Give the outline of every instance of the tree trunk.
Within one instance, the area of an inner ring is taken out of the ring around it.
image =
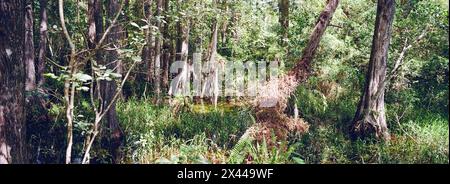
[[[156,27],[158,28],[158,32],[156,36],[155,43],[155,82],[154,80],[155,88],[156,100],[156,104],[160,104],[161,92],[161,51],[162,39],[161,32],[162,28],[161,24],[161,20],[158,19],[156,22]],[[161,0],[157,0],[156,16],[161,16],[163,1]]]
[[[152,16],[153,18],[152,6],[153,0],[146,0],[145,2],[144,9],[144,13],[146,16],[147,23],[150,28],[146,29],[145,38],[147,43],[144,48],[143,51],[142,55],[142,59],[147,66],[147,82],[151,85],[149,85],[152,91],[153,90],[154,74],[154,64],[153,51],[154,53],[153,44],[153,36],[151,26],[152,28]]]
[[[190,18],[184,15],[179,14],[181,19],[177,23],[176,28],[177,26],[177,37],[175,46],[174,50],[176,50],[175,59],[178,62],[183,62],[183,68],[179,76],[183,76],[176,81],[172,81],[178,83],[175,85],[171,85],[169,88],[169,95],[175,95],[180,93],[185,94],[187,89],[187,84],[189,76],[188,59],[189,44],[190,24]],[[178,0],[177,3],[178,8],[178,12],[182,11],[184,1]],[[178,79],[173,79],[176,80]]]
[[[297,63],[292,70],[290,70],[288,75],[293,76],[296,80],[296,81],[300,83],[305,81],[310,74],[311,70],[310,71],[311,62],[319,45],[321,39],[338,5],[339,0],[328,0],[328,3],[324,10],[321,13],[312,33],[311,34],[307,45],[303,51],[302,57]]]
[[[169,87],[169,68],[171,61],[171,50],[172,40],[169,31],[169,26],[170,22],[169,17],[169,0],[165,0],[164,3],[164,13],[166,22],[164,25],[163,32],[162,32],[164,40],[163,47],[162,71],[162,92],[165,93],[168,91]]]
[[[106,118],[109,130],[110,140],[110,150],[114,164],[120,161],[119,149],[123,142],[123,132],[120,127],[117,117],[115,102],[112,101],[117,89],[116,81],[106,81],[103,89],[102,96],[104,103],[103,108],[105,108],[112,103],[111,107],[107,113]],[[123,39],[123,29],[120,24],[116,24],[111,28],[111,32],[107,37],[107,44],[114,46],[120,47],[121,45],[120,41]],[[106,60],[107,68],[119,73],[120,71],[118,67],[120,67],[119,55],[116,49],[110,49],[106,51]],[[112,21],[119,12],[121,4],[120,4],[119,0],[110,0],[107,5],[107,18]]]
[[[221,47],[224,48],[228,46],[226,46],[227,40],[227,33],[229,25],[229,21],[227,16],[224,20],[220,30],[221,42]],[[228,4],[226,0],[222,1],[220,4],[220,8],[223,13],[222,15],[228,16]]]
[[[23,0],[0,1],[0,87],[0,164],[28,163],[25,133],[26,132],[24,107],[25,99],[24,95],[25,87],[25,71],[24,52],[25,18],[24,14],[25,4]]]
[[[217,108],[217,104],[219,95],[219,61],[216,60],[217,52],[218,36],[218,32],[219,24],[217,19],[216,21],[213,25],[212,31],[211,42],[209,48],[210,54],[209,52],[208,58],[209,56],[209,70],[208,72],[210,81],[205,83],[205,84],[202,91],[202,98],[206,90],[208,90],[207,94],[213,98],[211,98],[215,108]]]
[[[26,91],[33,91],[36,87],[36,71],[34,59],[35,59],[34,47],[33,36],[33,13],[32,2],[28,1],[25,10],[25,29],[26,31],[24,37],[25,35],[24,57],[26,72],[26,80],[25,87]]]
[[[354,138],[359,137],[364,138],[362,137],[374,136],[378,139],[389,140],[390,136],[386,122],[384,102],[384,88],[381,88],[386,77],[386,64],[388,56],[388,51],[391,35],[391,29],[395,12],[395,0],[378,0],[377,13],[374,33],[368,70],[366,76],[366,82],[364,87],[364,91],[361,97],[353,122],[351,133]]]
[[[104,29],[103,12],[103,5],[102,0],[95,0],[94,8],[95,26],[96,30],[95,45],[96,43],[97,45],[101,38],[104,33]],[[97,61],[97,62],[101,61],[105,59],[103,53],[102,55],[103,50],[99,49],[101,50],[95,51],[97,52],[95,57]]]
[[[96,26],[96,4],[97,0],[89,0],[88,3],[88,34],[87,32],[88,40],[88,45],[89,49],[94,49],[96,45],[96,39],[97,35],[96,34],[97,30]]]
[[[88,48],[90,49],[94,49],[97,47],[98,43],[103,35],[103,4],[101,0],[89,0],[88,3],[88,23],[87,36]],[[103,52],[102,48],[97,50],[91,51],[96,53],[93,53],[93,60],[90,60],[92,61],[87,63],[92,67],[94,59],[97,64],[103,64],[105,63],[105,59],[102,53]],[[100,89],[96,87],[94,87],[94,94],[96,94],[96,96],[101,96],[101,91],[97,90]],[[99,84],[95,84],[101,86],[100,88],[103,88],[105,84],[104,82],[100,82]],[[87,69],[90,70],[92,69]]]
[[[178,36],[177,45],[177,51],[179,54],[179,58],[177,58],[177,61],[181,61],[185,63],[189,62],[188,61],[189,49],[189,39],[191,28],[191,20],[189,16],[190,15],[180,15],[182,20],[178,22],[177,27]],[[178,1],[178,6],[180,6],[179,11],[180,13],[183,9],[184,3],[186,3],[185,1],[179,0]]]
[[[279,16],[279,22],[281,26],[281,36],[280,45],[284,47],[287,46],[288,37],[289,19],[289,0],[278,0]]]
[[[266,84],[260,87],[258,95],[256,98],[256,122],[265,124],[261,131],[257,132],[264,134],[264,132],[270,134],[256,137],[262,137],[271,136],[271,131],[267,131],[267,129],[274,130],[276,136],[280,139],[285,139],[290,131],[301,132],[299,133],[306,131],[308,127],[302,120],[290,118],[284,113],[286,109],[288,100],[291,94],[295,91],[299,84],[305,82],[311,73],[311,63],[320,42],[321,38],[325,31],[338,5],[339,0],[328,0],[326,7],[321,13],[317,22],[309,38],[308,44],[303,51],[302,57],[292,69],[285,75],[283,75],[276,79],[272,79]]]
[[[47,49],[48,29],[48,23],[47,8],[47,4],[48,4],[47,0],[40,0],[40,22],[40,36],[39,47],[38,62],[37,73],[38,83],[38,87],[40,87],[44,84],[45,80],[45,78],[43,75],[45,70],[46,56]]]

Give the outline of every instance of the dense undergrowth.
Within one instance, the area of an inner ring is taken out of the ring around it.
[[[240,137],[254,121],[250,110],[243,108],[225,110],[220,108],[206,112],[197,112],[193,111],[180,114],[172,114],[168,107],[156,107],[145,101],[131,100],[118,104],[119,116],[127,138],[125,147],[126,158],[123,162],[130,163],[448,163],[449,134],[448,117],[435,113],[422,111],[415,116],[404,118],[397,124],[391,123],[392,142],[387,143],[365,140],[350,141],[342,124],[349,118],[338,119],[334,118],[325,119],[319,122],[313,119],[309,119],[311,126],[310,131],[304,135],[288,142],[280,142],[277,147],[268,146],[265,141],[256,144],[248,140],[239,140]],[[339,107],[329,108],[338,110]]]

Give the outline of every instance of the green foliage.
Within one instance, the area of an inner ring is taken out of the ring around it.
[[[251,120],[251,113],[247,110],[233,110],[230,112],[222,112],[214,111],[206,113],[184,113],[179,115],[179,121],[173,124],[167,124],[165,128],[166,134],[170,132],[170,133],[175,134],[176,137],[188,138],[203,132],[215,142],[228,147],[229,146],[234,144],[239,136],[243,132],[253,123]]]
[[[391,131],[393,138],[389,143],[379,143],[369,140],[364,141],[360,140],[353,142],[341,131],[332,125],[328,125],[315,127],[301,139],[301,144],[297,151],[300,157],[304,159],[306,163],[434,163],[449,164],[449,139],[448,118],[435,113],[429,113],[423,112],[424,116],[418,116],[401,122],[403,128],[391,126]]]
[[[269,146],[265,138],[261,143],[249,140],[248,138],[244,138],[237,143],[230,153],[228,163],[239,164],[270,164],[293,163],[303,163],[303,159],[296,157],[291,157],[297,146],[296,144],[290,146],[288,142],[283,142],[279,143],[275,146]]]
[[[426,63],[422,68],[419,75],[415,79],[419,81],[413,85],[421,97],[421,104],[417,104],[427,109],[435,111],[444,113],[448,113],[449,109],[448,105],[449,103],[449,62],[448,58],[447,58],[437,56],[430,61]]]
[[[226,156],[222,155],[214,155],[214,152],[224,152],[222,150],[234,145],[238,138],[252,122],[248,111],[242,111],[236,110],[228,111],[215,111],[199,113],[197,112],[187,112],[177,115],[173,115],[170,108],[164,106],[160,107],[151,106],[148,102],[134,99],[130,99],[126,102],[122,102],[118,104],[118,113],[121,124],[127,136],[127,150],[130,156],[130,162],[161,162],[165,163],[169,160],[181,163],[194,163],[198,161],[219,162],[225,162],[219,159]],[[194,159],[191,155],[196,155]]]

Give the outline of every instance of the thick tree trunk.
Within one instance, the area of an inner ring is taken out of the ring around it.
[[[120,127],[118,120],[116,111],[115,102],[112,101],[117,89],[116,81],[106,81],[102,92],[101,93],[104,103],[103,107],[105,108],[112,103],[111,107],[107,113],[106,118],[109,130],[110,136],[110,149],[114,164],[120,162],[120,147],[123,143],[123,132]],[[114,46],[120,47],[121,45],[120,41],[123,39],[123,29],[120,24],[116,24],[111,28],[111,32],[107,37],[107,44],[116,45]],[[118,67],[120,67],[119,56],[118,51],[114,49],[112,50],[106,50],[106,60],[107,68],[113,70],[118,73],[119,72]],[[121,6],[119,0],[110,0],[107,4],[107,18],[112,21],[119,11]]]
[[[26,91],[33,91],[36,87],[36,79],[35,56],[34,50],[33,33],[33,13],[32,2],[28,1],[27,0],[27,5],[25,9],[25,27],[26,33],[24,34],[25,40],[24,53],[24,57],[26,72],[26,80],[25,87]]]
[[[45,70],[46,56],[47,49],[48,29],[48,23],[47,8],[47,4],[48,4],[47,0],[40,0],[40,21],[40,35],[39,48],[38,59],[37,74],[38,82],[38,87],[40,87],[44,84],[45,80],[45,78],[43,75]]]
[[[95,26],[96,31],[95,44],[98,44],[101,38],[104,33],[104,29],[103,6],[102,0],[95,0],[94,8]],[[97,61],[97,62],[102,61],[105,59],[103,54],[103,50],[99,49],[101,50],[95,51],[97,52],[95,57]]]
[[[366,76],[366,82],[364,87],[364,91],[362,95],[353,121],[353,125],[351,131],[353,137],[363,137],[374,136],[379,139],[385,140],[389,140],[390,136],[386,122],[384,102],[384,89],[382,86],[386,77],[386,65],[391,35],[391,30],[395,12],[395,0],[378,0],[377,13],[374,33],[371,53],[368,70]]]
[[[281,36],[280,45],[285,46],[287,46],[288,35],[289,21],[289,0],[278,0],[279,16],[279,22],[281,26]]]
[[[155,43],[155,70],[155,78],[154,85],[155,83],[156,104],[160,104],[161,92],[161,53],[162,37],[161,33],[162,27],[161,20],[157,20],[156,23],[156,27],[158,28],[158,32],[156,36]],[[156,16],[160,16],[162,11],[163,0],[157,0]]]
[[[26,132],[24,107],[25,99],[24,95],[25,87],[25,66],[24,55],[25,15],[24,17],[25,3],[23,0],[10,0],[8,1],[0,1],[0,89],[0,164],[28,163],[25,133]]]
[[[87,36],[88,48],[90,49],[94,49],[97,47],[98,43],[103,35],[103,4],[101,0],[89,0],[88,3],[88,23]],[[92,61],[87,63],[92,66],[94,59],[97,64],[103,64],[105,63],[105,59],[102,53],[103,51],[102,49],[98,49],[98,50],[91,51],[96,53],[93,54],[93,60],[90,60]],[[99,93],[102,93],[97,89],[100,89],[95,87],[94,92],[97,96],[100,96]],[[100,82],[100,84],[95,84],[101,86],[101,88],[104,87],[105,83],[104,82]]]

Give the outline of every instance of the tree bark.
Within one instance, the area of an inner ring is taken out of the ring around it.
[[[101,93],[103,101],[103,108],[105,108],[112,103],[111,107],[108,111],[106,116],[106,120],[108,125],[110,138],[110,150],[114,164],[120,162],[120,147],[123,143],[123,139],[124,135],[122,130],[119,124],[116,111],[116,105],[113,99],[117,89],[116,81],[105,81],[104,84],[103,90]],[[120,47],[121,45],[120,41],[123,39],[123,28],[120,24],[116,24],[111,28],[111,32],[107,37],[107,43],[111,46],[115,46]],[[119,69],[120,65],[119,54],[116,49],[108,49],[106,52],[106,60],[107,68],[112,70],[118,73],[121,71]],[[109,20],[113,20],[114,18],[119,12],[121,4],[120,4],[119,0],[110,0],[107,5],[107,16]]]
[[[157,19],[156,24],[157,29],[158,27],[158,32],[156,36],[155,43],[155,70],[155,82],[154,80],[155,88],[156,100],[156,104],[160,104],[161,92],[161,51],[162,39],[161,32],[162,28],[161,24],[161,20]],[[157,0],[156,16],[161,16],[163,1],[161,0]]]
[[[92,58],[87,65],[89,67],[93,67],[94,63],[101,64],[105,63],[105,59],[102,53],[104,51],[101,49],[95,49],[99,47],[99,43],[103,35],[104,30],[103,29],[103,4],[101,0],[88,0],[88,23],[87,36],[88,48],[93,50],[90,51],[94,52]],[[102,97],[102,88],[105,87],[105,82],[101,81],[98,83],[92,83],[93,90],[93,94],[98,97],[98,96]],[[99,84],[100,88],[94,86]],[[92,68],[88,68],[88,70],[92,70]]]
[[[48,25],[47,6],[48,4],[47,0],[40,0],[40,21],[40,37],[39,46],[38,61],[37,74],[38,82],[38,87],[40,87],[44,84],[45,80],[45,77],[43,76],[45,69],[46,57],[47,49],[48,29]]]
[[[176,48],[178,56],[175,60],[180,61],[187,63],[188,62],[189,48],[189,38],[191,29],[191,21],[190,17],[187,16],[189,15],[178,15],[181,16],[181,21],[178,21],[177,26],[177,31],[178,37],[176,45]],[[186,6],[182,3],[186,3],[185,1],[179,0],[178,1],[178,6],[180,6],[178,11],[180,12],[183,10],[183,6]]]
[[[225,48],[227,43],[227,33],[229,25],[228,17],[223,22],[223,23],[220,30],[221,42],[221,47]],[[228,4],[226,0],[223,0],[220,4],[220,8],[224,13],[221,15],[228,16],[228,10],[229,8]]]
[[[278,0],[279,16],[279,22],[281,26],[281,36],[280,45],[284,47],[287,46],[288,38],[289,20],[289,0]]]
[[[0,1],[0,90],[0,164],[19,164],[28,163],[25,133],[26,132],[24,107],[25,101],[24,93],[25,89],[25,66],[24,55],[25,15],[24,17],[25,3],[23,0]]]
[[[96,15],[95,17],[96,11],[96,4],[97,0],[88,0],[88,30],[87,34],[88,38],[88,45],[89,49],[93,49],[95,48],[97,35],[96,34],[97,30],[96,26]]]
[[[145,2],[144,9],[144,13],[146,17],[147,23],[149,27],[150,28],[146,30],[145,35],[146,44],[144,48],[143,47],[142,59],[147,66],[147,72],[146,70],[147,76],[147,82],[148,82],[151,89],[153,89],[154,75],[154,59],[153,54],[154,50],[153,47],[153,43],[152,24],[152,20],[153,16],[152,7],[153,0],[146,0]]]
[[[182,21],[181,25],[180,26],[181,30],[180,35],[181,33],[180,52],[180,61],[184,62],[186,65],[188,61],[189,49],[189,45],[190,27],[190,21],[187,17],[186,20]]]
[[[88,45],[89,49],[95,49],[97,46],[103,34],[103,5],[101,0],[89,0],[88,3],[88,33],[87,31],[88,39]],[[97,63],[104,63],[103,59],[104,60],[101,49],[97,50],[94,50],[94,57]]]
[[[164,39],[163,48],[162,70],[162,92],[165,93],[168,91],[169,87],[169,68],[171,61],[171,57],[172,39],[169,32],[169,28],[170,20],[168,14],[169,16],[169,0],[165,0],[164,3],[164,12],[166,24],[165,22],[164,27],[162,33]]]
[[[203,85],[201,97],[203,98],[205,93],[210,94],[207,96],[212,96],[212,104],[213,102],[215,108],[217,108],[217,104],[219,95],[219,63],[220,62],[216,61],[217,51],[218,37],[219,21],[215,19],[215,23],[213,23],[212,30],[211,41],[209,46],[208,63],[209,67],[208,68],[208,75],[214,77],[207,77],[213,80],[206,80],[209,82],[205,82],[204,87]]]
[[[36,77],[35,58],[35,54],[33,38],[33,25],[34,27],[33,20],[33,13],[32,2],[28,1],[25,10],[25,29],[26,31],[24,35],[25,39],[24,54],[24,58],[26,70],[26,80],[25,87],[26,91],[33,91],[36,87]]]
[[[321,38],[330,22],[340,0],[328,0],[328,3],[325,8],[321,13],[312,33],[311,34],[307,45],[304,49],[302,53],[303,53],[301,58],[294,67],[294,68],[290,70],[288,75],[293,76],[297,82],[304,82],[310,74],[311,70],[310,71],[311,61],[312,61],[320,42]]]
[[[362,95],[353,122],[351,133],[353,138],[360,137],[362,138],[372,136],[378,139],[389,141],[390,136],[386,122],[384,102],[384,88],[380,87],[384,83],[386,76],[386,64],[388,56],[388,51],[390,42],[392,25],[395,12],[395,0],[378,0],[376,21],[368,70],[366,76],[366,81]]]

